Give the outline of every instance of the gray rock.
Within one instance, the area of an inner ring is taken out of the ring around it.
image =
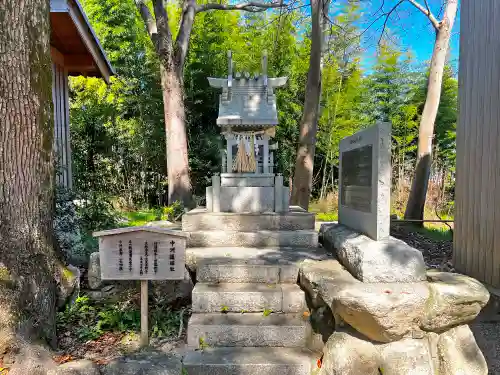
[[[371,283],[416,282],[426,280],[424,257],[420,251],[395,238],[391,237],[378,241],[374,241],[368,237],[341,225],[335,224],[328,224],[323,231],[322,235],[324,246],[331,251],[335,249],[338,257],[341,262],[355,277],[364,282]]]
[[[99,367],[92,362],[93,361],[87,360],[76,360],[78,361],[73,361],[65,363],[61,365],[54,369],[48,371],[46,375],[100,375]]]
[[[481,283],[470,277],[461,274],[433,271],[428,271],[427,275],[429,280],[430,294],[422,324],[422,328],[429,331],[442,332],[451,327],[467,323],[475,319],[482,309],[487,303],[489,299],[489,292]]]
[[[170,221],[166,220],[161,220],[159,221],[152,221],[145,224],[145,226],[150,227],[158,227],[167,228],[178,227],[179,225]]]
[[[430,346],[427,338],[419,339],[406,338],[399,341],[376,345],[382,358],[382,363],[380,367],[382,374],[387,375],[434,375],[433,364]]]
[[[14,360],[14,364],[9,368],[9,375],[47,375],[48,371],[55,369],[56,365],[52,358],[52,353],[46,348],[40,345],[22,341],[16,343],[18,346],[18,350]]]
[[[307,293],[314,307],[321,307],[325,302],[328,306],[332,306],[335,293],[329,293],[345,284],[356,284],[361,283],[351,275],[340,263],[337,259],[333,259],[318,261],[308,259],[302,262],[299,273],[299,282],[301,286]]]
[[[372,340],[380,342],[390,342],[398,340],[411,333],[420,331],[420,320],[424,312],[425,306],[429,293],[427,283],[387,283],[368,284],[360,283],[355,284],[351,283],[339,287],[333,288],[331,292],[333,300],[332,308],[333,312],[358,331]]]
[[[463,325],[451,329],[440,335],[437,344],[438,353],[440,362],[439,365],[439,375],[488,375],[488,370],[487,363],[476,342],[473,334],[468,325]]]
[[[323,360],[320,375],[379,375],[379,366],[381,362],[381,357],[375,345],[355,332],[341,331],[337,331],[331,335],[323,350]]]
[[[123,357],[112,361],[102,368],[102,375],[182,375],[182,366],[180,357],[172,354],[167,354],[160,352],[150,351],[148,352],[139,353],[128,357]]]
[[[169,280],[153,281],[151,282],[152,292],[160,299],[166,303],[170,303],[175,301],[178,299],[185,299],[190,298],[194,285],[190,275],[186,268],[184,271],[184,280]]]
[[[71,265],[67,266],[62,266],[58,278],[57,303],[59,308],[64,306],[68,301],[71,303],[77,298],[80,291],[80,269]]]
[[[99,252],[95,252],[90,255],[87,277],[88,279],[88,284],[90,288],[95,290],[100,289],[103,285],[101,277],[100,258]]]

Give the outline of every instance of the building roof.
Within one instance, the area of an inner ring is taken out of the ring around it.
[[[113,235],[117,235],[125,233],[138,232],[147,232],[156,233],[185,238],[189,237],[189,233],[177,230],[169,229],[161,227],[147,226],[136,226],[132,227],[126,227],[107,230],[99,231],[93,233],[93,237],[99,237]]]
[[[288,77],[268,78],[267,73],[267,56],[265,52],[262,61],[262,73],[255,73],[251,76],[249,72],[241,73],[237,73],[233,78],[233,67],[231,50],[228,53],[228,78],[208,78],[210,86],[216,88],[222,88],[222,93],[219,103],[219,115],[217,119],[217,125],[224,126],[263,128],[274,126],[278,124],[277,110],[276,105],[276,97],[274,94],[274,89],[285,85]]]
[[[55,62],[63,66],[67,70],[69,75],[81,75],[101,77],[108,83],[110,76],[116,74],[113,69],[78,0],[50,0],[51,36],[52,55]]]

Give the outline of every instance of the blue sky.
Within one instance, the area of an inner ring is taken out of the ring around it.
[[[435,33],[426,16],[407,2],[403,2],[392,14],[387,24],[387,29],[393,40],[398,43],[401,49],[411,51],[416,65],[422,65],[429,61],[431,57],[435,38]],[[395,0],[363,0],[363,14],[360,27],[364,29],[379,15],[390,10],[399,1]],[[379,37],[383,26],[384,16],[379,21],[372,26],[366,34],[363,42],[365,50],[363,65],[369,69],[373,62]],[[459,11],[452,33],[452,37],[450,55],[450,61],[455,67],[458,66],[460,14]],[[440,20],[442,16],[441,8],[444,0],[428,0],[429,6],[436,17]],[[384,2],[383,12],[377,12]],[[419,0],[422,4],[424,0]]]

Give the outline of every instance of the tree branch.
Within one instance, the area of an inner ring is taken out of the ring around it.
[[[195,0],[187,0],[184,5],[178,34],[176,39],[174,53],[177,66],[180,72],[182,72],[187,54],[189,46],[190,37],[192,30],[196,13],[196,4]]]
[[[251,1],[249,2],[231,5],[227,4],[209,3],[210,4],[197,5],[196,12],[201,12],[211,10],[239,10],[251,12],[262,12],[268,9],[275,8],[280,8],[285,7],[288,5],[281,2],[279,3],[264,3]]]
[[[380,45],[381,42],[389,19],[392,13],[396,10],[398,6],[402,4],[405,0],[401,0],[392,8],[388,11],[389,12],[384,13],[385,19],[383,24],[381,33],[378,41],[378,45]],[[412,0],[407,0],[410,1]]]
[[[168,17],[167,13],[163,4],[163,0],[153,0],[153,7],[155,15],[157,31],[158,33],[156,50],[161,60],[169,60],[168,56],[172,54],[172,37],[168,22]]]
[[[135,3],[138,10],[142,18],[147,29],[149,35],[154,44],[156,44],[157,32],[157,27],[154,19],[149,9],[146,5],[143,0],[135,0]]]
[[[438,31],[440,27],[440,23],[431,12],[427,2],[427,0],[424,0],[425,2],[426,7],[423,6],[415,0],[408,0],[411,4],[425,15],[427,16],[433,26]]]

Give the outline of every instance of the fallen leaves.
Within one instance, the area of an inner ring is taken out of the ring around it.
[[[68,354],[65,354],[61,355],[57,355],[52,358],[57,364],[63,364],[67,362],[71,361],[75,358],[72,355]]]

